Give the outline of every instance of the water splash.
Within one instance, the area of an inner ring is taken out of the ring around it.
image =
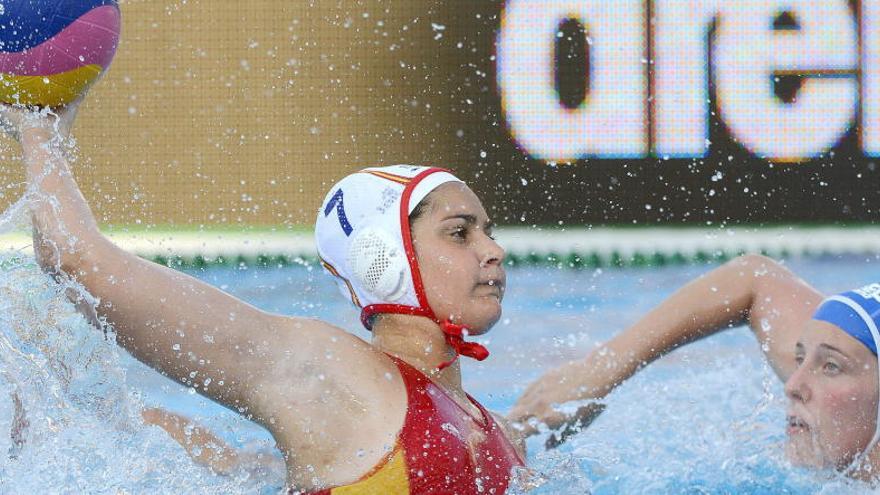
[[[0,493],[56,492],[201,493],[273,493],[283,481],[245,474],[222,478],[197,465],[161,429],[143,426],[136,418],[141,403],[166,385],[145,382],[126,362],[129,358],[113,344],[113,335],[96,330],[69,304],[63,287],[39,271],[29,249],[0,255]],[[512,487],[511,493],[547,494],[676,493],[868,493],[872,488],[828,474],[795,469],[784,460],[780,443],[784,437],[784,399],[781,385],[762,361],[760,349],[746,330],[736,330],[693,344],[653,364],[606,398],[606,411],[591,426],[554,451],[544,451],[545,435],[530,440],[528,465],[533,472]],[[502,411],[510,407],[518,392],[544,368],[585,353],[597,340],[605,340],[659,302],[668,291],[692,278],[708,267],[677,267],[664,269],[611,271],[590,277],[589,272],[513,269],[505,317],[513,323],[500,325],[490,334],[493,357],[482,364],[464,362],[466,387],[487,406]],[[346,328],[358,329],[357,316],[337,294],[332,281],[298,266],[277,270],[209,270],[192,274],[270,311],[317,317]],[[827,261],[803,261],[794,269],[829,292],[880,276],[880,266]],[[239,423],[227,425],[238,447],[251,441]],[[10,225],[26,225],[7,212],[0,223],[0,233]],[[291,306],[289,294],[313,293],[312,300]],[[164,395],[181,394],[175,388]]]
[[[129,382],[124,361],[131,360],[115,344],[115,335],[109,326],[96,327],[79,312],[68,296],[89,297],[76,283],[57,281],[41,271],[29,247],[18,251],[0,251],[0,493],[256,493],[277,491],[283,481],[276,478],[259,479],[246,471],[223,477],[192,461],[181,447],[158,427],[144,425],[140,415],[143,405],[138,384]],[[21,200],[0,216],[0,233],[5,233],[27,224],[25,204]]]

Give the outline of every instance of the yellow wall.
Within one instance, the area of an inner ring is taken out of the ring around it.
[[[430,52],[438,32],[418,2],[371,1],[368,7],[355,2],[267,0],[132,0],[121,3],[123,22],[122,42],[110,71],[93,89],[83,107],[75,133],[81,145],[81,157],[76,166],[77,180],[103,224],[310,224],[327,186],[347,172],[364,166],[405,162],[441,164],[442,150],[450,148],[454,134],[436,132],[439,109],[450,95],[432,86],[431,74],[441,73],[438,54]],[[6,189],[6,202],[18,196],[22,178],[11,147],[6,146],[1,181],[20,184]]]

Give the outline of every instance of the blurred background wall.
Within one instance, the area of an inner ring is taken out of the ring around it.
[[[413,1],[123,0],[123,39],[112,68],[87,97],[75,131],[81,147],[76,176],[102,222],[115,225],[170,226],[232,225],[309,226],[328,186],[346,173],[367,166],[410,162],[450,167],[471,183],[500,224],[723,224],[793,222],[872,222],[880,196],[876,165],[859,144],[861,105],[850,109],[853,119],[828,148],[796,160],[778,160],[749,148],[731,131],[719,102],[715,70],[707,57],[701,64],[708,75],[708,149],[699,156],[672,157],[652,151],[657,36],[649,20],[672,11],[671,32],[684,32],[696,22],[705,29],[700,39],[710,56],[718,49],[720,30],[738,16],[721,12],[701,17],[675,14],[670,1],[620,1],[636,9],[598,25],[604,14],[578,20],[576,14],[559,17],[555,32],[543,33],[553,41],[553,79],[560,106],[575,111],[590,104],[599,72],[617,69],[597,66],[601,49],[619,45],[605,34],[609,22],[618,23],[619,32],[645,32],[641,45],[645,84],[647,151],[641,154],[599,157],[587,151],[550,162],[511,137],[513,130],[498,84],[498,37],[504,15],[517,1]],[[771,1],[765,29],[781,36],[815,29],[810,20],[828,2],[845,9],[858,40],[857,52],[865,43],[859,5],[841,0],[821,0],[781,3]],[[862,81],[862,64],[851,71],[810,66],[808,58],[770,72],[766,91],[782,105],[796,105],[805,85],[823,76]],[[22,178],[13,148],[5,148],[3,202],[20,195]],[[609,10],[609,3],[533,1],[530,8],[541,10],[568,3]],[[617,140],[615,122],[610,120],[604,140]],[[833,24],[818,39],[838,36]],[[799,135],[782,133],[777,139],[798,140]],[[817,61],[830,56],[816,51]],[[534,43],[524,32],[522,43]]]

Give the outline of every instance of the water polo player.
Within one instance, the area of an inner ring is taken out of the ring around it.
[[[877,323],[880,319],[880,284],[875,284],[824,299],[820,293],[773,260],[753,255],[738,258],[700,277],[679,290],[639,321],[582,360],[567,364],[549,372],[530,386],[511,412],[511,418],[522,421],[533,418],[554,428],[566,425],[565,436],[588,423],[599,410],[594,406],[584,406],[573,418],[556,411],[554,404],[603,397],[642,367],[679,346],[739,324],[748,323],[776,374],[785,382],[785,393],[788,399],[786,453],[795,464],[839,469],[857,478],[867,478],[880,469],[880,452],[875,448],[878,438],[878,342]],[[526,425],[532,434],[535,427]]]
[[[189,276],[126,253],[101,234],[53,136],[53,125],[64,135],[74,121],[76,105],[61,110],[59,120],[4,106],[3,114],[22,144],[30,189],[36,250],[40,266],[57,277],[74,279],[98,299],[97,313],[115,328],[118,343],[143,362],[268,428],[286,459],[289,485],[298,492],[332,493],[341,486],[348,493],[504,493],[513,467],[523,465],[523,453],[505,428],[462,389],[459,354],[483,360],[489,352],[465,337],[487,332],[500,317],[505,284],[504,253],[491,236],[491,224],[479,200],[470,189],[446,170],[405,166],[366,169],[347,177],[331,188],[319,210],[316,235],[322,263],[361,312],[363,324],[372,330],[371,344],[320,320],[268,314]]]

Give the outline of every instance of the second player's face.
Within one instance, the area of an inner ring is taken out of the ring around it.
[[[808,466],[844,469],[866,448],[875,431],[878,402],[878,381],[877,358],[861,343],[834,325],[826,322],[812,320],[807,325],[796,347],[797,369],[784,385],[789,402],[787,417],[787,438],[786,453],[794,463]]]

